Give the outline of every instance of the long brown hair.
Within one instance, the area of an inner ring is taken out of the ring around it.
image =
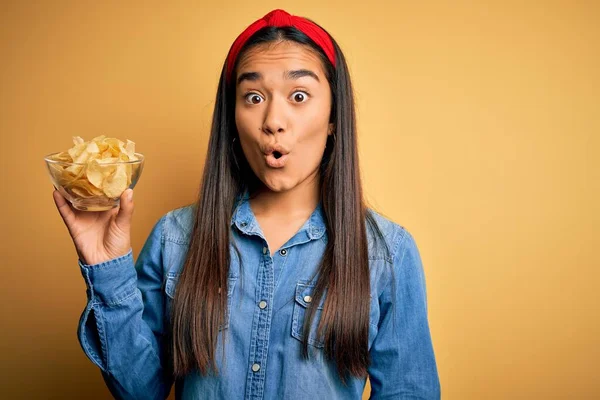
[[[320,48],[300,31],[292,27],[266,27],[254,34],[247,42],[238,59],[250,48],[259,44],[282,40],[293,41],[308,46],[320,55],[331,88],[332,106],[330,119],[334,124],[335,136],[329,136],[320,171],[321,197],[327,228],[328,242],[318,270],[313,303],[308,307],[303,336],[307,337],[318,304],[327,290],[317,334],[324,335],[325,343],[324,351],[327,359],[335,361],[341,381],[346,382],[348,375],[365,377],[369,363],[368,338],[370,303],[370,280],[366,223],[370,225],[381,240],[381,233],[373,217],[367,212],[360,177],[353,92],[346,60],[337,43],[333,40],[337,65],[335,69]],[[207,154],[188,253],[179,280],[172,308],[169,355],[174,376],[180,378],[196,367],[204,376],[211,371],[218,373],[215,360],[219,327],[227,310],[227,287],[230,259],[230,221],[237,196],[246,191],[252,192],[260,183],[249,167],[240,147],[234,118],[235,106],[235,81],[227,83],[224,64],[219,83]],[[308,358],[308,342],[303,341],[302,356]]]

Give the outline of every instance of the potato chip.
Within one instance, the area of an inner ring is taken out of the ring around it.
[[[109,197],[118,197],[127,187],[127,182],[128,180],[124,164],[119,164],[113,174],[107,177],[104,183],[103,189],[105,194]]]
[[[72,159],[68,153],[69,152],[60,152],[62,153],[58,153],[54,158],[55,160],[60,161],[67,162],[71,162]]]
[[[127,145],[126,143],[125,149],[130,161],[137,160],[137,158],[135,155],[135,143],[129,140],[127,140]]]
[[[103,195],[103,191],[95,187],[85,179],[79,179],[72,183],[71,187],[65,190],[70,191],[77,195],[81,197],[87,198],[92,197]]]
[[[64,152],[57,153],[53,159],[57,161],[77,164],[67,166],[56,164],[50,164],[50,173],[63,188],[73,195],[82,198],[87,198],[99,196],[105,196],[111,198],[117,198],[131,185],[133,168],[126,162],[139,160],[135,153],[135,143],[129,140],[125,143],[115,138],[108,138],[104,135],[100,135],[87,142],[79,136],[73,136],[73,147]]]
[[[89,163],[86,170],[86,175],[89,182],[93,184],[96,188],[102,189],[103,184],[105,177],[103,173],[102,169],[97,159]]]

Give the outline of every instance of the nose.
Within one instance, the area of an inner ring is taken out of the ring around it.
[[[278,100],[273,99],[270,103],[266,109],[266,115],[265,113],[262,129],[265,133],[272,134],[279,133],[283,133],[286,131],[285,114],[285,106],[282,104],[278,104]]]

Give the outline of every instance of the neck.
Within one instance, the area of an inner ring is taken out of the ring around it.
[[[257,191],[250,201],[252,209],[256,216],[276,216],[294,218],[309,215],[313,212],[320,200],[320,184],[318,174],[311,178],[307,179],[289,191],[276,192],[264,187]]]

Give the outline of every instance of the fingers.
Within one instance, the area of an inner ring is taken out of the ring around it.
[[[59,212],[64,221],[68,224],[74,217],[74,213],[68,201],[61,195],[59,191],[55,189],[53,195],[54,201]]]
[[[122,194],[120,200],[120,205],[119,210],[117,214],[115,222],[120,228],[124,230],[130,227],[131,220],[134,208],[133,199],[133,189],[126,189]]]

